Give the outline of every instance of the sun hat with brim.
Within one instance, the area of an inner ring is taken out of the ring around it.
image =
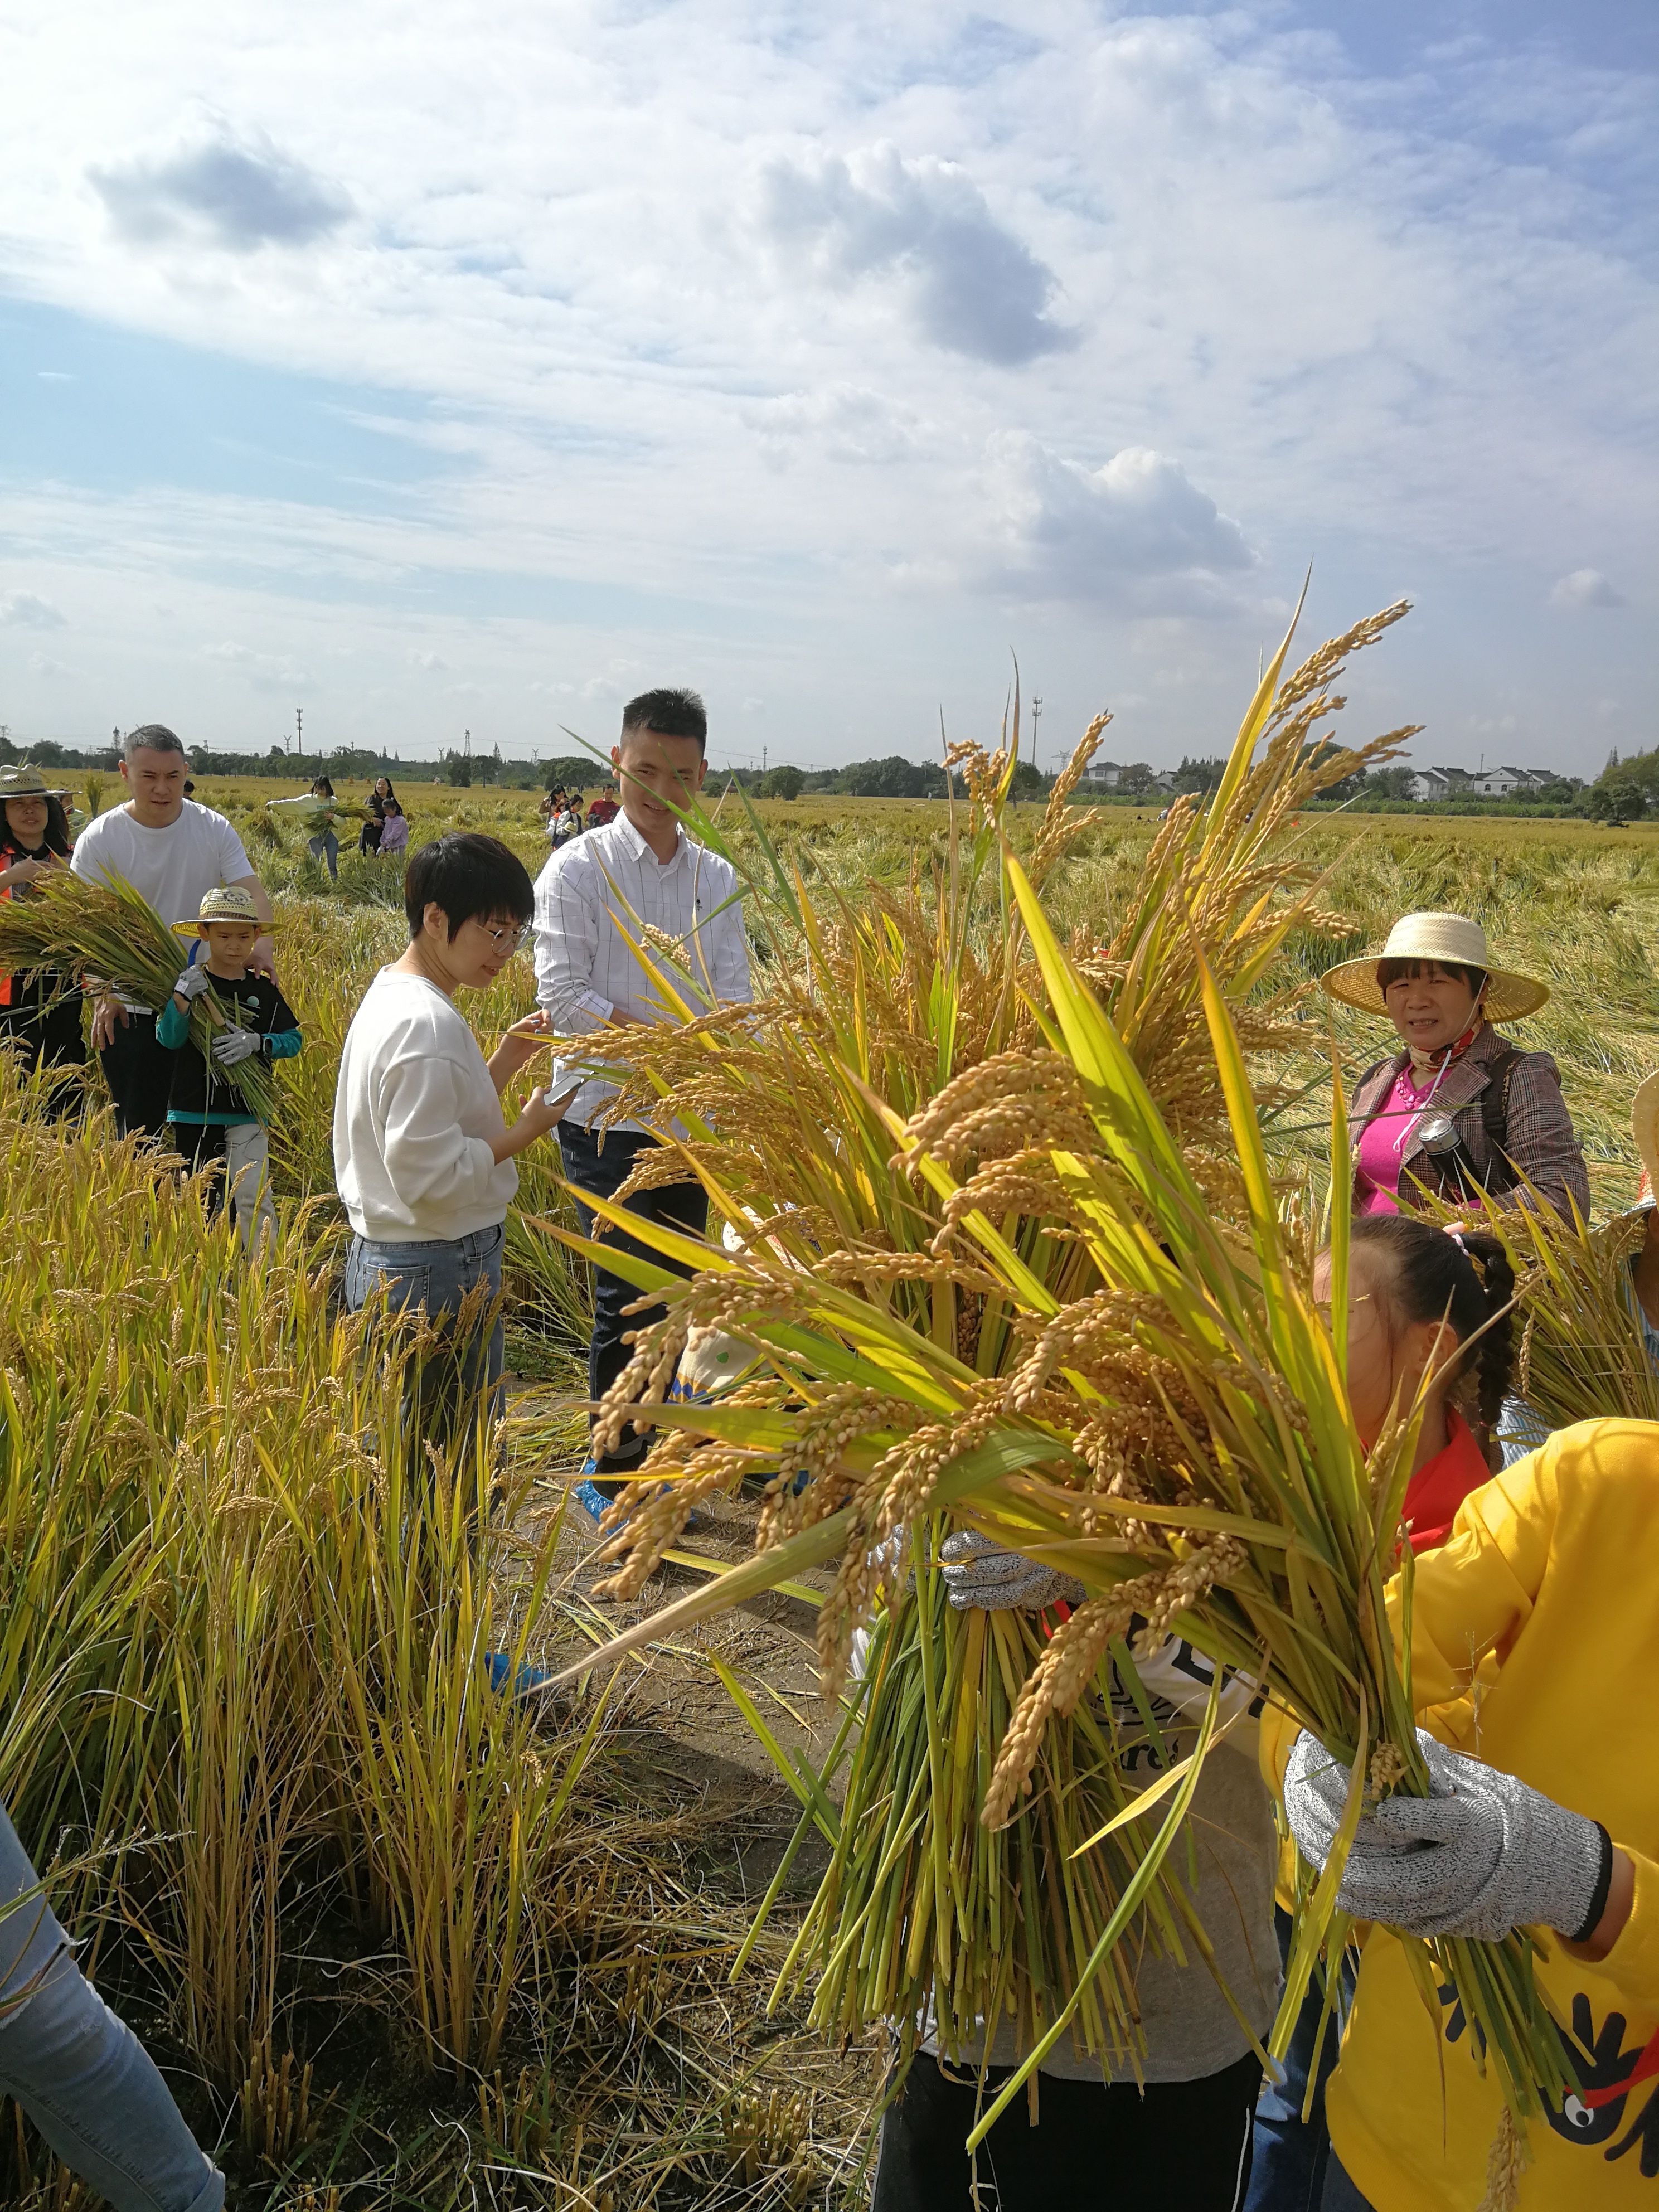
[[[74,795],[72,787],[51,786],[32,763],[0,768],[0,804],[9,798],[68,798]]]
[[[1385,1015],[1389,1009],[1376,972],[1382,961],[1411,961],[1471,968],[1484,971],[1489,978],[1483,1007],[1487,1019],[1496,1024],[1521,1018],[1540,1008],[1551,996],[1547,986],[1535,979],[1497,967],[1491,957],[1485,932],[1478,923],[1451,913],[1428,911],[1405,915],[1395,924],[1382,951],[1334,965],[1320,980],[1328,996],[1365,1012]]]
[[[250,893],[239,886],[225,886],[211,890],[204,896],[197,918],[174,923],[174,933],[185,936],[196,936],[200,924],[216,922],[239,924],[263,931],[272,926],[262,923]]]
[[[1647,1075],[1637,1088],[1632,1098],[1631,1122],[1632,1137],[1642,1164],[1642,1174],[1637,1202],[1625,1211],[1629,1214],[1652,1210],[1658,1202],[1655,1190],[1659,1188],[1659,1072]]]

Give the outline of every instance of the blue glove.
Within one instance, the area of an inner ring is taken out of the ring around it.
[[[239,1027],[233,1027],[215,1036],[210,1047],[213,1060],[220,1068],[229,1068],[261,1052],[264,1045],[264,1036],[258,1032]]]
[[[941,1547],[939,1555],[951,1605],[957,1609],[1013,1609],[1042,1611],[1059,1602],[1081,1604],[1086,1594],[1082,1584],[1074,1578],[1000,1547],[975,1529],[963,1529],[954,1532]]]

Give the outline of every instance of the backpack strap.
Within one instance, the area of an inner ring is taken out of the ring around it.
[[[1515,1047],[1507,1047],[1489,1063],[1489,1082],[1481,1099],[1481,1120],[1490,1158],[1484,1185],[1489,1193],[1500,1194],[1516,1187],[1517,1176],[1507,1153],[1507,1124],[1510,1089],[1514,1070],[1523,1054]]]

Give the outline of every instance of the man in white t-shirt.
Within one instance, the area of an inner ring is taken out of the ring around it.
[[[169,926],[195,918],[208,891],[233,884],[250,892],[262,928],[248,962],[255,971],[273,975],[270,903],[234,829],[222,815],[185,796],[189,762],[179,738],[161,725],[136,728],[125,739],[119,773],[131,794],[125,804],[98,817],[79,835],[70,864],[74,873],[90,881],[125,880],[140,893]],[[157,1145],[167,1141],[167,1103],[174,1057],[155,1042],[154,1008],[142,1008],[107,993],[95,1005],[91,1032],[115,1106],[119,1134],[140,1133]]]

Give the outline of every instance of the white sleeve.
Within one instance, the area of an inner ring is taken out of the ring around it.
[[[222,881],[228,885],[256,873],[238,832],[225,817],[217,817],[218,863],[222,872]]]
[[[380,1073],[375,1119],[380,1125],[385,1175],[400,1203],[416,1218],[428,1208],[455,1209],[485,1200],[497,1162],[487,1140],[465,1134],[459,1117],[471,1089],[462,1070],[444,1056],[428,1055],[392,1061]]]
[[[751,1004],[752,994],[749,964],[747,935],[742,903],[739,896],[720,918],[720,936],[713,968],[715,994],[722,1003]]]
[[[556,859],[544,868],[535,886],[534,949],[538,1000],[561,1034],[585,1033],[602,1026],[611,1018],[614,1002],[592,988],[599,944],[598,917],[574,880],[574,867],[560,866]]]
[[[91,835],[94,825],[90,824],[75,842],[70,864],[71,872],[87,881],[105,880],[106,870],[98,864],[97,851],[98,842]]]

